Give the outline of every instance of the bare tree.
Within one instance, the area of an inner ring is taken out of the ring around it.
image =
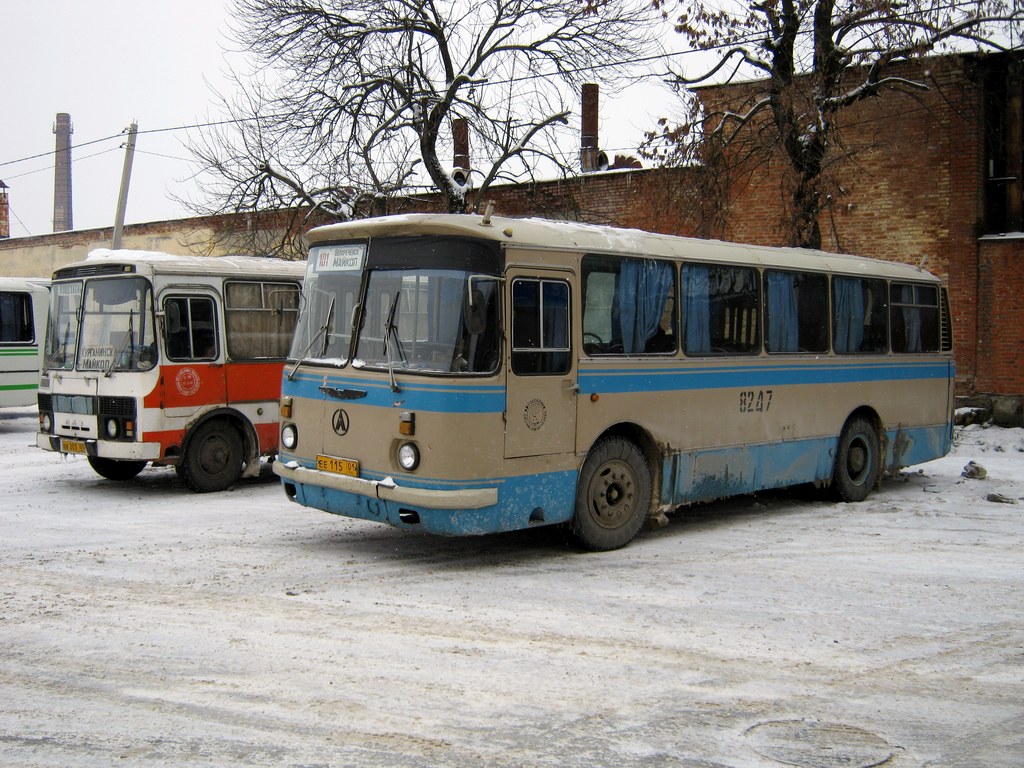
[[[779,150],[787,165],[784,216],[792,246],[821,247],[819,217],[840,190],[827,170],[844,152],[840,139],[841,115],[846,108],[890,90],[911,92],[929,89],[928,82],[893,73],[896,65],[943,49],[1008,50],[1013,39],[1019,40],[1024,14],[1019,0],[760,0],[747,6],[677,0],[680,11],[670,10],[670,0],[654,0],[694,49],[706,53],[700,74],[672,73],[675,83],[683,89],[698,84],[737,82],[739,78],[758,78],[758,84],[734,90],[748,97],[720,110],[707,111],[707,105],[689,93],[690,120],[678,125],[666,120],[648,135],[644,153],[665,163],[702,161],[717,178],[718,194],[731,187],[730,171]]]
[[[558,149],[559,130],[566,124],[580,84],[598,72],[606,84],[629,75],[628,61],[659,49],[660,19],[648,0],[615,0],[597,9],[573,0],[233,0],[234,38],[253,57],[254,73],[234,77],[238,95],[222,99],[230,120],[207,130],[190,147],[205,172],[205,196],[222,212],[299,206],[329,220],[388,210],[391,200],[419,191],[438,192],[444,211],[477,209],[490,184],[568,172],[578,165],[578,154]],[[464,184],[451,175],[451,121],[458,116],[467,120],[476,170]]]

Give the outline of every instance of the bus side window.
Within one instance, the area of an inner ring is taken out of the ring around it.
[[[765,348],[770,353],[822,353],[828,350],[828,321],[827,278],[822,274],[766,270],[764,278],[765,315],[766,329]]]
[[[758,354],[760,350],[759,321],[760,303],[760,282],[757,270],[752,268],[696,264],[684,264],[683,269],[682,309],[684,350],[687,355],[745,355]]]
[[[254,281],[232,281],[225,284],[225,333],[228,356],[233,360],[280,359],[286,357],[298,316],[299,288],[297,284]]]
[[[569,339],[569,285],[562,281],[519,278],[512,283],[512,371],[518,375],[558,375],[567,373],[571,366]]]
[[[884,353],[888,350],[888,318],[887,285],[883,280],[854,277],[836,276],[832,278],[832,322],[833,348],[836,354],[861,354]]]
[[[166,339],[168,358],[172,360],[212,360],[217,358],[218,352],[216,319],[214,302],[209,297],[169,297],[164,301]]]
[[[31,302],[28,294],[15,292],[2,292],[0,296],[0,343],[25,343],[33,341],[34,337],[33,322]]]
[[[675,286],[675,269],[671,263],[649,259],[588,255],[582,260],[583,290],[583,343],[586,354],[667,354],[676,351]]]
[[[890,318],[893,352],[904,353],[934,352],[940,349],[938,291],[936,286],[893,283],[891,287]]]

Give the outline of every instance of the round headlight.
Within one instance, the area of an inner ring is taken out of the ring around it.
[[[109,438],[113,439],[117,437],[119,433],[119,425],[117,419],[111,418],[106,421],[105,428],[106,433]]]
[[[297,444],[297,431],[294,425],[289,424],[282,428],[281,439],[282,445],[289,450],[294,449]]]
[[[397,456],[398,462],[401,467],[407,471],[411,471],[417,468],[420,459],[419,452],[416,446],[412,443],[403,443],[398,449]]]
[[[43,415],[41,422],[42,431],[48,433],[51,431],[52,424],[50,415],[51,414],[47,413]]]

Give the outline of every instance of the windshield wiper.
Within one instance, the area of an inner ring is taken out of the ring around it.
[[[322,335],[324,340],[320,355],[321,357],[326,354],[329,343],[330,336],[328,332],[332,321],[335,304],[335,297],[332,297],[324,324],[320,326],[308,344],[289,371],[287,377],[289,381],[293,379],[298,366],[305,360],[307,355]]]
[[[394,338],[395,349],[402,363],[406,362],[395,318],[396,311],[402,291],[397,291],[388,312],[384,332],[384,351],[387,357],[390,383],[390,387],[393,392],[401,391],[394,376],[394,361],[392,355],[391,339]]]
[[[52,367],[57,363],[58,357],[60,360],[60,366],[63,367],[67,359],[67,349],[70,338],[70,319],[66,326],[63,342],[59,349],[54,351],[47,360],[46,365],[48,369]]]

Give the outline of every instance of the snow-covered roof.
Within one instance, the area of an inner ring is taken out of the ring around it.
[[[534,218],[485,217],[471,214],[408,214],[351,221],[315,228],[307,234],[311,245],[367,237],[433,235],[474,238],[499,242],[509,247],[594,253],[608,253],[799,269],[830,271],[849,274],[868,274],[895,279],[938,280],[923,269],[896,262],[799,248],[778,248],[650,233],[640,230]]]
[[[275,275],[301,277],[305,270],[305,262],[240,255],[212,257],[177,255],[151,251],[123,249],[117,250],[102,248],[91,251],[85,260],[61,267],[56,273],[74,272],[84,267],[96,266],[99,261],[109,264],[135,265],[139,270],[151,274],[194,274],[234,276],[261,275]]]

